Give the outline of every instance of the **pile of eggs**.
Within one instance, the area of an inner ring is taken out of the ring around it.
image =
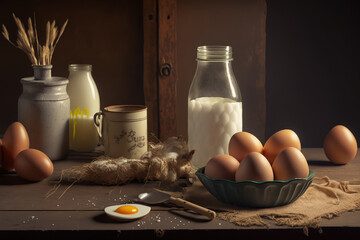
[[[240,181],[249,180],[259,182],[278,180],[284,181],[295,178],[306,178],[309,174],[309,167],[306,159],[301,150],[301,143],[299,138],[295,132],[289,129],[285,129],[277,132],[270,137],[263,146],[261,142],[253,134],[246,132],[239,132],[234,134],[231,138],[228,147],[229,151],[229,155],[223,154],[216,155],[209,160],[205,168],[205,174],[216,179],[225,179],[235,181]],[[345,164],[354,159],[357,152],[357,143],[353,134],[345,126],[339,125],[332,128],[327,135],[324,142],[324,150],[326,155],[330,161],[336,164]]]
[[[30,144],[28,134],[24,126],[19,122],[13,122],[7,129],[2,140],[0,138],[0,164],[3,169],[7,171],[15,170],[18,175],[23,178],[30,181],[40,181],[52,175],[54,168],[52,163],[50,159],[42,152],[36,149],[29,148]]]

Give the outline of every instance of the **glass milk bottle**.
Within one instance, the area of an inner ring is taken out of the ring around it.
[[[80,152],[92,152],[97,145],[99,140],[97,131],[93,119],[94,114],[100,111],[100,102],[98,90],[91,73],[92,69],[92,65],[82,64],[71,64],[69,67],[69,83],[67,88],[67,92],[70,98],[70,121],[69,125],[70,141],[70,149]]]
[[[188,99],[188,144],[190,149],[195,149],[196,151],[193,157],[192,164],[196,169],[205,166],[210,158],[218,154],[228,154],[228,146],[230,139],[234,133],[241,131],[243,126],[242,111],[242,103],[241,94],[232,69],[232,48],[229,46],[201,46],[197,48],[197,69],[189,90]]]

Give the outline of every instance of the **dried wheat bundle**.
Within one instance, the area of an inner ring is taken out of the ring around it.
[[[67,25],[68,20],[66,20],[59,32],[58,29],[55,25],[55,19],[50,25],[50,21],[47,22],[46,27],[46,40],[44,45],[41,45],[39,42],[36,25],[36,20],[34,15],[34,24],[29,16],[28,21],[28,29],[26,30],[23,24],[20,19],[16,17],[13,12],[13,17],[16,24],[18,28],[16,44],[11,41],[9,35],[8,31],[4,24],[2,24],[2,34],[7,41],[14,46],[19,49],[25,52],[32,64],[33,65],[50,65],[54,52],[55,48]]]
[[[127,183],[133,181],[138,181],[143,182],[151,180],[158,180],[164,183],[171,183],[175,181],[181,176],[190,172],[190,162],[195,151],[195,150],[188,151],[187,143],[179,137],[171,137],[164,142],[156,143],[158,144],[149,143],[149,151],[144,154],[140,159],[129,159],[121,157],[117,158],[111,158],[106,156],[102,156],[83,166],[63,170],[61,178],[63,181],[78,182],[80,181],[106,185],[117,185]]]

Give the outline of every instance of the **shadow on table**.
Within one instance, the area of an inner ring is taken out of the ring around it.
[[[16,174],[15,172],[11,172],[9,173],[1,174],[0,177],[0,185],[18,185],[33,184],[37,182],[35,182],[29,181],[24,179],[17,175]]]
[[[105,213],[101,213],[103,214],[100,214],[96,216],[93,218],[96,222],[107,223],[115,223],[119,221],[116,221],[107,216]]]
[[[342,165],[338,165],[333,163],[329,161],[320,160],[316,160],[308,159],[307,161],[310,166],[312,165],[313,166],[340,166]]]
[[[198,214],[189,210],[169,210],[169,212],[180,217],[190,220],[200,222],[207,222],[212,220],[203,215]]]
[[[207,222],[211,220],[205,216],[194,213],[189,211],[179,210],[169,210],[169,212],[177,216],[190,220],[200,222]],[[114,220],[109,217],[104,213],[98,215],[93,218],[96,222],[105,223],[119,223],[119,221]],[[136,219],[133,221],[138,220],[140,219]],[[129,221],[124,221],[124,223],[127,222]]]

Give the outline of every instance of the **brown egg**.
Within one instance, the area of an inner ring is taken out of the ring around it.
[[[274,180],[274,177],[272,168],[268,160],[260,153],[256,152],[251,152],[253,153],[248,154],[242,161],[236,172],[235,176],[235,180],[238,181],[250,180],[258,182],[270,181]]]
[[[38,150],[34,149],[26,149],[18,154],[15,160],[15,169],[18,175],[23,178],[30,181],[40,181],[52,175],[54,168],[52,163],[50,159],[42,152]]]
[[[296,133],[293,131],[289,129],[285,129],[277,132],[270,137],[266,142],[264,146],[264,149],[263,153],[270,163],[271,164],[273,164],[273,161],[282,150],[288,147],[294,147],[298,149],[299,150],[301,150],[301,145],[300,140]]]
[[[246,132],[239,132],[234,134],[231,138],[229,142],[229,155],[235,157],[240,163],[249,153],[253,152],[257,152],[262,153],[263,149],[263,146],[259,139],[250,133]]]
[[[340,125],[336,125],[338,126],[333,127],[327,135],[324,141],[324,151],[328,159],[332,162],[336,164],[345,164],[349,162],[354,159],[357,153],[357,142],[354,136],[350,130],[344,126]]]
[[[9,126],[5,132],[3,139],[3,160],[2,165],[5,170],[12,170],[14,167],[14,162],[16,157],[21,151],[29,148],[29,139],[28,134],[24,126],[19,122],[14,122]]]
[[[285,181],[294,178],[304,178],[308,177],[309,173],[309,167],[306,159],[302,152],[296,148],[292,147],[288,147],[281,151],[274,161],[272,166],[274,173],[275,180],[281,180]]]
[[[210,159],[207,164],[205,168],[205,174],[210,177],[212,178],[219,179],[225,179],[234,181],[235,179],[235,174],[240,164],[238,160],[233,157],[229,155],[221,154],[219,154]]]

